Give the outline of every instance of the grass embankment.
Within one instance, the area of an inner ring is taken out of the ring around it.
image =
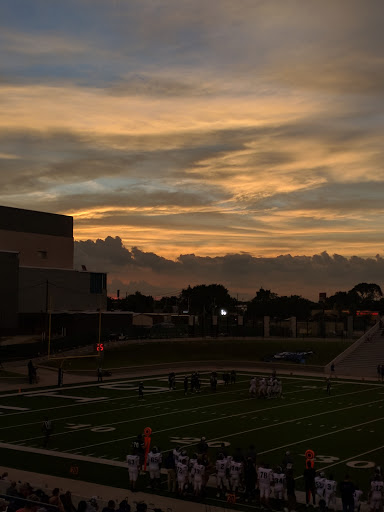
[[[219,360],[256,362],[265,360],[264,358],[283,351],[311,351],[315,353],[307,359],[306,365],[324,366],[331,361],[340,353],[351,345],[352,341],[328,340],[294,340],[290,339],[268,340],[248,340],[214,339],[200,340],[153,341],[143,342],[128,342],[123,345],[116,345],[110,344],[105,347],[102,364],[103,368],[108,369],[155,364],[194,361],[212,361]],[[90,358],[69,359],[64,362],[64,368],[70,370],[84,370],[96,368],[100,362],[98,358],[88,357]],[[49,361],[49,365],[58,366],[61,360],[59,357],[57,361]]]

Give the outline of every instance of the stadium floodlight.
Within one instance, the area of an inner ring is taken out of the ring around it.
[[[221,316],[226,316],[227,315],[227,311],[225,309],[221,309],[220,312]]]

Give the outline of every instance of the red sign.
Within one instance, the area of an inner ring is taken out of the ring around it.
[[[96,348],[97,351],[100,352],[104,351],[104,344],[102,343],[97,343]]]

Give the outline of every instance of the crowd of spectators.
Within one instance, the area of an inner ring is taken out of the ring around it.
[[[256,463],[256,451],[251,445],[245,455],[239,450],[232,456],[227,455],[224,444],[219,448],[215,462],[211,463],[207,453],[208,445],[204,437],[198,445],[199,452],[189,458],[185,450],[179,449],[172,450],[164,459],[164,464],[168,477],[168,491],[184,498],[205,498],[209,477],[215,475],[209,486],[216,485],[216,496],[233,503],[241,501],[271,510],[283,510],[291,512],[297,510],[295,480],[299,477],[303,477],[305,492],[305,501],[307,506],[312,505],[322,512],[338,510],[342,508],[344,512],[360,512],[361,499],[366,498],[371,512],[382,511],[384,496],[384,486],[381,466],[376,466],[365,494],[346,474],[344,480],[337,482],[331,474],[327,475],[321,471],[316,471],[309,460],[303,472],[295,468],[292,456],[288,450],[284,455],[280,465],[272,468],[267,462]],[[8,473],[3,473],[0,478],[3,483],[0,495],[0,512],[165,512],[141,502],[133,501],[129,503],[127,498],[118,503],[111,499],[102,507],[102,500],[95,495],[87,500],[73,501],[70,489],[64,492],[57,487],[51,491],[9,479]],[[340,498],[341,506],[338,506],[336,498]],[[149,467],[149,477],[153,470]]]
[[[0,480],[7,482],[4,490],[0,497],[0,512],[164,512],[160,509],[156,508],[150,508],[146,503],[134,501],[130,504],[126,498],[117,504],[114,500],[109,500],[106,506],[102,507],[100,499],[95,495],[88,500],[80,500],[75,504],[72,498],[72,493],[68,490],[64,492],[57,487],[50,492],[47,489],[35,488],[29,483],[8,479],[8,472],[0,476]]]

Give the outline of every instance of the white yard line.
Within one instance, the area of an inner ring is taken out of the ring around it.
[[[226,394],[232,394],[241,391],[247,390],[248,386],[245,388],[238,388],[232,391],[219,392],[214,395],[210,393],[208,394],[204,394],[185,396],[170,400],[165,400],[160,402],[156,402],[156,404],[166,404],[181,401],[188,400],[192,398],[211,397]],[[73,415],[57,419],[57,421],[95,415],[100,414],[105,414],[106,412],[123,411],[131,409],[136,409],[138,405],[137,401],[135,404],[122,408],[111,409],[100,411],[96,410],[92,412]],[[73,404],[51,408],[38,409],[32,412],[51,411],[57,409],[65,408],[80,405],[88,405],[86,404],[77,404]],[[17,425],[18,427],[32,425],[41,424],[41,420],[37,422],[31,422]],[[0,427],[0,430],[15,428],[14,425]],[[124,396],[113,400],[120,400],[134,398],[130,396]],[[165,392],[154,392],[152,393],[146,393],[149,395],[162,394]],[[145,405],[147,407],[153,407],[154,404],[150,403]],[[13,413],[6,415],[8,416],[13,416]],[[137,398],[137,393],[133,396]],[[108,403],[110,404],[112,400],[111,399]]]
[[[196,412],[201,409],[211,408],[212,404],[202,406],[194,407],[187,409],[178,410],[144,417],[139,417],[101,425],[96,425],[99,427],[110,427],[116,425],[128,423],[137,421],[150,419],[173,414],[183,414],[187,412]],[[242,399],[238,399],[220,403],[219,405],[223,406],[235,403],[237,404],[243,402],[249,402],[249,397]],[[51,437],[55,437],[70,434],[75,431],[69,430],[67,431],[51,435]],[[115,411],[123,411],[137,406],[137,404],[134,406],[130,406],[126,408],[121,408],[108,410],[108,414]],[[62,418],[56,421],[62,421],[62,420],[80,416],[80,417],[97,414],[97,412],[74,416],[70,417]],[[12,443],[17,443],[41,438],[41,436],[31,437],[33,438],[22,439],[19,441],[12,441]],[[75,432],[80,432],[85,430],[89,430],[89,424],[85,427],[76,429]],[[22,427],[33,424],[41,424],[42,421],[20,425],[20,424],[16,427]],[[314,391],[312,390],[297,390],[286,393],[300,393],[304,391]],[[253,413],[256,411],[238,413],[240,415]],[[159,402],[162,403],[169,403],[169,401]],[[15,428],[14,426],[12,427],[1,427],[4,428]],[[214,395],[209,396],[217,396],[218,392]],[[168,408],[163,408],[164,410],[168,410]],[[265,408],[268,410],[272,408]],[[202,412],[204,415],[205,411]]]
[[[273,452],[274,451],[283,449],[292,446],[300,444],[305,442],[314,440],[320,438],[325,437],[339,433],[347,430],[351,430],[358,427],[369,424],[379,421],[384,421],[384,417],[380,417],[382,418],[377,418],[372,420],[357,424],[345,427],[338,430],[333,430],[329,432],[304,439],[300,439],[299,441],[292,442],[288,444],[277,447],[263,451],[257,453],[260,455]]]
[[[69,407],[74,407],[88,405],[92,405],[98,401],[94,400],[93,402],[77,403],[70,404],[66,405],[59,405],[56,407],[45,407],[42,409],[36,409],[28,411],[22,412],[18,412],[7,414],[7,417],[16,415],[47,411],[53,411],[59,409],[65,409]],[[120,396],[122,397],[111,398],[108,400],[108,404],[122,400],[126,400],[132,398],[137,398],[137,390],[129,395]],[[197,395],[184,396],[181,398],[176,398],[173,400],[168,400],[171,402],[175,402],[179,400],[187,400],[193,397],[200,397],[213,396],[210,394],[203,394]],[[159,391],[147,392],[146,395],[158,395],[166,393],[173,393],[173,391],[167,391]],[[238,388],[231,391],[223,391],[215,394],[220,395],[233,393],[237,393],[240,389]],[[238,383],[248,382],[248,380],[239,380]],[[0,431],[3,428],[10,428],[8,427],[0,427]],[[99,402],[105,402],[105,399],[103,399]],[[154,404],[147,404],[147,406],[151,406]],[[130,407],[137,407],[134,405]],[[80,417],[84,415],[79,414]],[[27,422],[26,425],[30,425]],[[241,388],[244,389],[249,389],[247,388]],[[119,382],[114,382],[117,384]],[[1,401],[1,395],[0,398]]]
[[[47,411],[51,411],[64,408],[88,405],[91,405],[98,402],[98,401],[94,401],[87,403],[76,403],[58,406],[32,410],[7,414],[7,417],[16,415],[32,413]],[[128,395],[125,395],[122,397],[109,398],[108,403],[110,404],[115,401],[119,401],[137,397],[137,390],[134,390],[134,392]],[[146,395],[155,395],[167,393],[171,393],[174,391],[165,391],[147,392]],[[239,391],[238,387],[236,390],[217,393],[217,394],[232,393]],[[191,396],[188,396],[177,399],[171,401],[191,399]],[[248,382],[248,380],[241,380],[237,381],[240,383]],[[194,396],[212,396],[210,395],[201,394],[203,395],[191,395]],[[114,381],[113,384],[119,384],[121,381]],[[98,400],[101,402],[105,402],[105,398]],[[55,389],[57,392],[58,390],[56,387]],[[0,399],[1,401],[2,396],[1,394]],[[148,406],[153,404],[147,404]],[[69,390],[70,388],[66,389]],[[27,395],[27,393],[24,394]]]
[[[205,393],[197,395],[190,395],[170,400],[165,400],[160,402],[156,402],[156,406],[159,404],[171,403],[179,401],[189,400],[192,398],[208,397],[217,396],[225,394],[231,394],[246,390],[250,387],[249,386],[242,388],[237,388],[231,391],[218,392],[214,395],[210,393]],[[36,412],[51,411],[64,408],[73,407],[79,405],[88,405],[88,403],[78,404],[80,403],[75,403],[62,406],[47,408],[32,410],[28,411],[34,413]],[[107,411],[95,411],[88,413],[84,413],[60,418],[56,421],[60,421],[64,419],[71,419],[79,417],[90,416],[99,414],[103,414]],[[109,406],[113,401],[124,400],[131,398],[137,397],[137,392],[136,394],[112,399],[108,401]],[[108,413],[110,412],[127,410],[138,407],[136,402],[135,404],[127,407],[114,409],[108,409]],[[30,422],[17,425],[18,426],[24,426],[41,424],[41,420],[37,422]],[[147,392],[148,395],[164,394],[164,391],[160,392]],[[0,430],[14,428],[14,425],[0,427]],[[11,413],[6,416],[13,416],[20,413]],[[146,404],[147,407],[151,407],[155,404]],[[238,383],[249,382],[247,381],[239,380]],[[293,393],[291,392],[287,392],[286,394]],[[293,392],[299,392],[298,390]],[[94,403],[98,401],[93,401]]]
[[[346,459],[340,460],[332,464],[325,466],[321,467],[321,470],[329,469],[330,468],[347,462],[351,460],[354,460],[371,453],[377,451],[378,451],[384,448],[384,445],[377,447],[368,451],[358,454],[352,456]],[[302,478],[303,478],[303,475],[296,477],[295,480]]]
[[[5,409],[21,411],[28,411],[31,409],[29,408],[18,407],[10,406],[0,405],[1,410],[2,409]]]
[[[107,459],[81,455],[72,453],[60,452],[44,449],[10,444],[0,442],[0,448],[1,448],[30,453],[39,454],[62,458],[66,459],[83,461],[126,468],[126,463]],[[383,449],[384,445],[376,448],[326,466],[322,467],[323,470],[349,461],[373,452]],[[355,428],[359,425],[352,425],[338,431],[330,432],[324,435],[332,435],[338,432]],[[259,453],[264,454],[291,445],[284,445],[286,446],[276,448]],[[297,443],[291,443],[294,444],[298,444],[305,441],[314,439],[321,436],[316,436],[306,440],[302,440]],[[265,428],[269,428],[269,426],[265,426],[254,429],[245,432],[258,430]],[[230,437],[244,433],[244,432],[239,432],[224,437]],[[296,421],[296,419],[281,423],[286,423]],[[384,418],[380,418],[372,421],[379,421],[384,419]],[[136,437],[132,436],[133,437],[123,439],[132,439]],[[328,413],[334,412],[336,411],[328,411]],[[323,415],[327,413],[319,413]],[[364,422],[368,424],[372,422]],[[184,446],[192,446],[192,444]],[[318,416],[318,414],[312,416]],[[77,448],[78,450],[82,448]]]
[[[219,440],[223,437],[232,437],[241,434],[256,431],[265,428],[272,428],[275,426],[279,426],[283,424],[290,423],[300,420],[311,418],[327,414],[338,412],[368,405],[371,403],[383,402],[383,399],[373,401],[323,412],[312,415],[302,417],[284,421],[278,424],[255,428],[233,434],[222,436],[218,438],[210,440],[215,441]],[[180,425],[177,426],[159,430],[154,430],[153,433],[162,433],[168,431],[174,430],[216,421],[221,421],[223,418],[211,418],[207,420],[195,422],[190,424]],[[135,438],[135,435],[126,437],[89,445],[74,448],[69,450],[64,450],[69,453],[71,450],[86,449],[91,447],[123,441]],[[292,404],[287,404],[268,408],[262,410],[269,410],[287,407],[292,407]],[[318,398],[299,403],[300,405],[315,402],[320,400],[324,400],[324,398]],[[244,415],[244,412],[232,415],[226,415],[226,418],[238,417]],[[356,394],[364,391],[357,391],[355,392],[346,393],[338,396],[342,396]],[[251,411],[247,414],[254,414],[256,411]],[[192,446],[197,443],[193,443],[189,445],[184,446]]]

